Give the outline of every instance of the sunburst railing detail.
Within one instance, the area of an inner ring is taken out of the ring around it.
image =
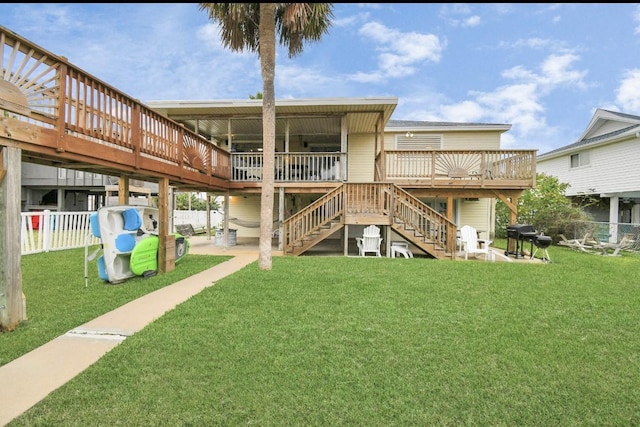
[[[59,91],[59,82],[57,76],[57,70],[60,64],[58,60],[40,52],[33,47],[29,46],[18,40],[7,37],[6,33],[0,32],[0,73],[1,79],[14,85],[26,97],[30,109],[45,117],[50,118],[58,117],[59,113],[58,97]]]

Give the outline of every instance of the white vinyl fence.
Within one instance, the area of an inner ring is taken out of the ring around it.
[[[54,212],[46,210],[38,212],[21,212],[21,255],[80,247],[84,247],[87,242],[91,245],[99,244],[100,240],[92,235],[90,231],[90,222],[89,218],[92,212]]]
[[[100,239],[93,236],[90,227],[90,215],[94,212],[53,212],[49,210],[34,212],[21,212],[21,255],[83,247],[87,244],[96,245],[101,243]],[[196,228],[206,227],[206,211],[184,211],[174,210],[173,215],[173,224],[191,224]],[[222,220],[222,214],[217,211],[210,211],[211,227],[219,225]]]
[[[195,228],[204,228],[207,224],[206,220],[207,216],[207,211],[183,210],[173,210],[173,224],[176,225],[190,224]],[[223,214],[218,211],[210,211],[210,226],[213,228],[217,228],[222,224],[223,218]]]

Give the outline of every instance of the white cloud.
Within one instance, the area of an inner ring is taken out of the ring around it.
[[[501,42],[498,47],[512,49],[519,49],[528,48],[538,50],[548,50],[554,52],[570,53],[574,51],[568,48],[565,42],[558,40],[533,37],[534,38],[519,39],[513,42]]]
[[[484,118],[503,123],[512,123],[515,132],[525,134],[539,130],[545,125],[544,110],[541,102],[541,98],[560,86],[567,85],[581,88],[585,86],[583,79],[586,73],[585,71],[576,71],[571,68],[572,64],[580,58],[575,55],[550,55],[541,64],[538,72],[531,71],[522,66],[516,66],[504,71],[501,76],[516,82],[511,85],[504,85],[491,92],[470,92],[475,103],[481,107],[480,111],[485,112],[475,120]],[[458,113],[460,111],[454,104],[440,108],[446,120],[460,121],[462,119],[453,117],[443,113],[450,112]],[[469,101],[464,101],[458,104],[468,111]]]
[[[414,74],[419,64],[429,61],[437,63],[446,44],[440,41],[437,36],[430,34],[423,34],[415,32],[404,33],[397,30],[390,29],[376,22],[362,25],[359,34],[375,44],[375,49],[381,52],[378,58],[378,69],[369,73],[361,72],[350,76],[353,80],[361,82],[374,82],[389,77],[396,78]]]
[[[544,110],[543,106],[539,102],[538,89],[536,85],[531,83],[526,83],[501,87],[492,92],[475,94],[476,99],[483,107],[486,116],[494,121],[501,123],[511,123],[517,130],[517,134],[526,134],[539,129],[545,126]]]
[[[227,49],[224,46],[221,41],[220,32],[220,27],[218,24],[210,23],[202,26],[197,30],[196,34],[198,39],[204,42],[204,46],[214,51],[223,51]]]
[[[616,102],[620,105],[622,110],[634,114],[640,113],[640,69],[633,69],[625,72],[624,77],[616,91]]]
[[[479,122],[485,116],[486,112],[482,106],[477,101],[464,101],[457,104],[449,105],[445,105],[440,108],[441,117],[445,118],[446,121],[455,122]]]
[[[462,22],[462,26],[465,27],[473,27],[477,26],[481,24],[481,20],[480,16],[475,15],[470,17],[463,20]]]
[[[536,70],[531,70],[520,64],[502,72],[502,77],[513,82],[513,84],[503,85],[492,91],[469,91],[469,99],[454,103],[445,101],[435,105],[432,111],[420,113],[422,117],[414,117],[418,120],[464,122],[507,123],[512,124],[512,129],[502,141],[503,148],[508,148],[518,142],[520,146],[535,134],[539,139],[540,135],[549,136],[554,134],[558,131],[547,124],[543,99],[559,87],[569,87],[584,88],[586,71],[576,70],[572,66],[581,58],[574,54],[551,54],[542,61]],[[640,87],[640,69],[634,75],[633,83]],[[544,141],[535,141],[535,145],[544,148]],[[630,91],[639,94],[640,90]],[[640,95],[637,100],[640,107]]]
[[[312,96],[311,92],[315,93],[323,90],[320,88],[329,88],[334,84],[340,84],[334,78],[328,76],[320,70],[317,71],[307,68],[300,67],[296,65],[276,64],[276,84],[279,91],[277,97],[293,97],[297,96],[310,97]]]
[[[637,6],[634,12],[632,17],[634,22],[637,24],[634,31],[635,34],[640,34],[640,6]]]
[[[582,88],[586,87],[583,79],[587,73],[586,71],[571,70],[573,64],[581,58],[579,56],[572,54],[557,55],[553,54],[548,57],[542,64],[540,68],[542,72],[540,82],[545,87],[553,87],[567,84]]]

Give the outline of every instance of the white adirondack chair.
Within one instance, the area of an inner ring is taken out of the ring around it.
[[[373,253],[379,257],[381,256],[380,249],[381,244],[383,240],[380,235],[380,229],[374,225],[370,225],[364,229],[363,236],[361,237],[356,237],[357,245],[359,249],[359,256],[366,256],[367,253]]]
[[[460,238],[466,261],[469,254],[476,256],[478,254],[484,254],[485,261],[492,259],[492,254],[489,246],[492,241],[486,240],[479,240],[477,234],[477,230],[469,225],[465,225],[460,230]]]

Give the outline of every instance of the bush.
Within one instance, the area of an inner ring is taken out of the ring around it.
[[[568,230],[573,230],[573,224],[579,221],[591,221],[592,217],[580,206],[574,205],[569,197],[565,196],[569,183],[560,183],[557,177],[539,173],[536,178],[536,187],[524,193],[518,200],[516,222],[520,224],[531,224],[536,230],[552,237],[557,243],[559,234],[567,234]],[[499,199],[496,205],[496,237],[507,237],[506,229],[509,224],[510,212],[507,206]]]

